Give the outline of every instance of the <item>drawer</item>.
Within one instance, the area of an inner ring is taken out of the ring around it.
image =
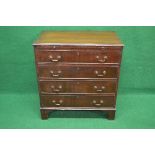
[[[103,96],[95,95],[92,96],[88,95],[73,95],[71,96],[67,95],[61,96],[63,95],[50,95],[52,96],[46,95],[42,95],[41,98],[41,106],[50,107],[114,107],[115,105],[115,96]]]
[[[117,66],[108,66],[106,67],[102,65],[82,65],[77,66],[79,65],[73,66],[67,65],[61,66],[63,65],[39,65],[38,68],[38,75],[40,79],[56,79],[73,78],[80,78],[84,79],[93,78],[117,78],[118,76],[119,67]]]
[[[121,58],[121,54],[120,50],[112,49],[108,50],[91,50],[71,51],[73,50],[67,51],[47,51],[37,51],[36,54],[36,59],[38,63],[55,63],[59,62],[74,63],[109,63],[113,64],[118,63],[119,65]]]
[[[66,94],[73,93],[115,93],[116,91],[116,87],[117,81],[115,80],[111,80],[105,81],[107,80],[90,81],[83,81],[77,80],[75,81],[40,81],[40,90],[42,94],[46,94],[61,93],[68,93]]]

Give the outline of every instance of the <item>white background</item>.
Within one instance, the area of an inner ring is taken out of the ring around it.
[[[154,0],[11,0],[0,0],[0,25],[25,25],[29,26],[34,25],[43,26],[48,25],[52,26],[63,25],[74,25],[78,26],[80,25],[89,26],[87,25],[94,26],[101,26],[120,25],[124,26],[133,25],[141,26],[143,25],[147,26],[154,25],[155,21],[155,9]]]
[[[69,130],[71,129],[65,130],[47,130],[49,129],[41,130],[36,130],[0,130],[0,154],[5,155],[15,154],[16,155],[30,155],[28,154],[39,155],[51,154],[58,155],[116,155],[154,155],[155,153],[154,149],[155,143],[155,134],[154,130],[119,130],[121,129],[115,130],[102,130],[98,129],[94,130],[79,130],[75,129]]]
[[[45,0],[41,1],[37,0],[12,0],[14,1],[6,0],[0,0],[0,25],[3,26],[155,26],[155,6],[153,0],[142,1],[134,0],[106,0],[108,1],[100,0],[60,0]],[[34,155],[56,154],[66,155],[64,154],[81,155],[83,154],[88,155],[104,155],[117,154],[121,155],[136,154],[147,155],[155,154],[155,134],[154,130],[120,130],[115,130],[0,130],[0,155],[7,155],[13,154],[18,155],[26,155],[32,154]]]

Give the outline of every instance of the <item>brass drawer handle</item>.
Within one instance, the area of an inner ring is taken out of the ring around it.
[[[96,56],[96,58],[98,61],[99,62],[105,62],[108,58],[109,57],[105,55],[102,60],[101,58],[100,60],[100,57],[98,56]]]
[[[57,59],[54,59],[52,55],[49,55],[49,60],[53,62],[57,62],[61,60],[61,56],[59,55],[58,54]]]
[[[101,86],[101,90],[100,88],[99,90],[97,86],[94,86],[94,89],[98,92],[103,92],[105,90],[105,86]]]
[[[98,74],[100,73],[96,70],[95,72],[96,76],[100,77],[104,77],[106,75],[106,71],[104,71],[106,70],[102,71],[102,74]]]
[[[54,71],[52,69],[50,72],[52,77],[59,77],[62,72],[59,70],[57,73],[59,74],[54,74]]]
[[[60,92],[60,90],[58,89],[53,89],[54,92]]]
[[[55,103],[56,106],[60,106],[62,104],[58,103]]]
[[[53,77],[59,77],[59,75],[57,74],[52,74]]]
[[[92,100],[94,101],[92,102],[94,106],[103,106],[101,105],[105,102],[102,100],[101,99],[99,103],[98,104],[96,100]]]
[[[97,103],[93,105],[97,106],[101,106],[101,104],[99,103]]]
[[[54,100],[52,100],[52,103],[57,106],[58,106],[62,105],[63,101],[64,100],[59,100],[59,102],[57,102]]]
[[[62,88],[62,85],[59,85],[57,90],[53,84],[51,87],[51,88],[53,92],[60,92]]]

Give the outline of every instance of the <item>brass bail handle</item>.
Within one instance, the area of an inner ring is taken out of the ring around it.
[[[98,77],[102,77],[106,75],[107,72],[105,71],[107,70],[103,70],[101,75],[100,73],[99,75],[99,73],[96,69],[95,73]]]
[[[103,92],[105,90],[105,86],[101,86],[101,88],[99,90],[97,86],[94,86],[94,89],[98,92]]]
[[[52,85],[51,88],[53,92],[60,92],[62,88],[62,85],[59,85],[57,89],[56,89],[54,85]]]
[[[59,55],[58,54],[57,59],[54,59],[52,55],[49,55],[49,60],[53,62],[57,62],[61,60],[61,56]]]
[[[60,100],[57,102],[56,100],[52,100],[52,103],[56,105],[57,106],[58,106],[62,105],[63,101],[64,100]]]
[[[104,102],[103,100],[100,100],[99,104],[96,100],[93,100],[92,104],[93,102],[93,105],[97,106],[101,106]]]
[[[59,77],[62,72],[63,71],[59,70],[58,69],[57,74],[54,74],[54,71],[52,69],[50,72],[53,78],[54,77]]]
[[[96,56],[96,58],[98,61],[99,62],[105,62],[108,58],[108,56],[106,55],[102,57],[104,58],[103,59],[98,56]]]

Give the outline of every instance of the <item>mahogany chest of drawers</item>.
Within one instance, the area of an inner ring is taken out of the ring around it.
[[[35,56],[36,67],[38,80],[38,85],[40,97],[40,107],[41,115],[42,119],[47,119],[49,114],[53,110],[99,110],[107,113],[107,119],[114,119],[115,115],[116,107],[116,101],[118,84],[120,71],[121,58],[122,56],[123,45],[117,36],[115,32],[93,31],[69,31],[65,32],[57,31],[46,31],[41,33],[40,37],[33,44],[34,48]]]

